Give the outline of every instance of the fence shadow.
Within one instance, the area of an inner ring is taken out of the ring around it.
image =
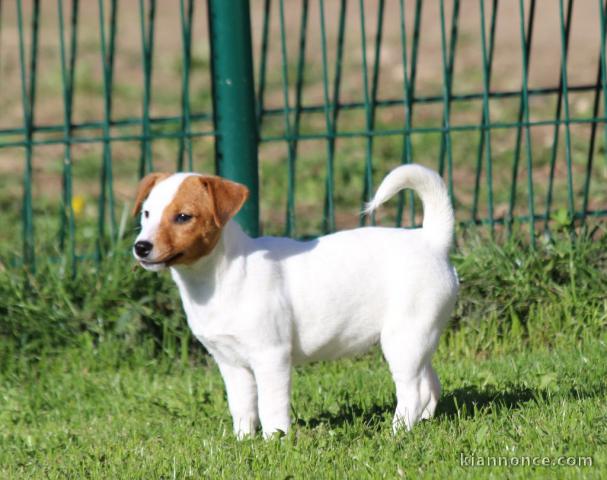
[[[476,386],[467,386],[443,393],[438,405],[434,418],[472,418],[485,415],[488,409],[494,412],[505,410],[518,410],[524,408],[526,404],[532,401],[537,402],[550,402],[550,396],[549,391],[537,388],[534,389],[520,386],[512,386],[503,391],[497,391],[492,388],[480,388]],[[337,412],[323,412],[316,416],[309,419],[297,419],[297,425],[314,428],[322,424],[334,427],[350,424],[357,420],[362,420],[364,424],[371,426],[379,424],[386,416],[391,418],[396,405],[395,401],[378,403],[365,407],[355,404],[347,404]],[[607,386],[603,385],[584,390],[575,387],[566,392],[557,392],[556,397],[580,400],[606,395]]]

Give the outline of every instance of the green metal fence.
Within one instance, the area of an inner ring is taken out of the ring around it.
[[[4,110],[0,124],[2,245],[22,244],[22,261],[33,269],[37,253],[57,254],[74,268],[79,257],[92,256],[99,260],[121,238],[128,237],[126,213],[137,178],[154,169],[215,171],[250,186],[253,197],[238,218],[252,235],[260,232],[259,219],[266,232],[306,237],[366,222],[359,208],[388,169],[401,163],[421,162],[439,170],[447,182],[460,225],[485,225],[491,231],[509,231],[518,223],[526,224],[532,242],[553,225],[571,225],[607,215],[606,107],[607,92],[605,0],[504,1],[494,0],[288,0],[180,0],[175,2],[102,0],[0,1],[0,100]],[[420,219],[412,195],[404,195],[375,222],[414,226]],[[16,233],[15,223],[21,221],[23,231]]]

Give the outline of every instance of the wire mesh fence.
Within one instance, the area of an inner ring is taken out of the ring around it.
[[[132,228],[127,212],[137,178],[153,169],[231,172],[231,164],[238,173],[240,153],[251,177],[250,157],[259,155],[259,207],[246,214],[260,219],[264,232],[306,237],[370,222],[408,226],[419,222],[420,210],[408,193],[373,219],[361,217],[360,208],[387,170],[401,163],[418,162],[439,170],[446,180],[460,225],[484,225],[490,231],[509,231],[518,223],[526,224],[531,240],[554,225],[571,225],[607,215],[607,209],[605,15],[605,0],[576,1],[423,0],[252,0],[248,2],[181,0],[177,2],[100,0],[0,1],[0,139],[2,256],[14,255],[15,245],[22,244],[21,260],[33,266],[37,254],[56,256],[73,266],[81,256],[99,259]],[[236,90],[254,105],[252,129],[228,131],[222,124],[231,78],[216,75],[224,61],[251,63],[255,81]],[[237,17],[251,27],[252,38],[219,45],[218,36],[232,28]]]
[[[265,3],[258,83],[263,142],[287,142],[288,174],[287,235],[294,231],[297,207],[293,197],[298,188],[297,174],[302,141],[325,140],[326,151],[324,219],[327,231],[336,227],[334,196],[337,145],[359,138],[358,150],[344,148],[358,159],[361,184],[359,203],[368,198],[373,186],[384,173],[382,147],[395,151],[385,164],[421,162],[438,169],[445,177],[462,223],[487,224],[490,229],[520,221],[527,222],[533,243],[537,227],[544,231],[556,213],[563,221],[605,215],[604,146],[605,81],[604,76],[605,5],[600,2],[544,2],[538,15],[537,2],[461,1],[379,1],[303,2],[296,13],[290,5],[289,14],[300,22],[299,26],[285,14],[285,2]],[[265,71],[270,56],[281,73],[282,101],[272,108],[264,106]],[[406,199],[402,196],[393,217],[400,226]],[[276,124],[265,133],[265,118],[282,117],[282,129]],[[277,32],[268,33],[271,21],[278,23]],[[604,163],[594,165],[599,151]],[[309,61],[317,51],[317,65]],[[323,120],[308,120],[315,114]]]

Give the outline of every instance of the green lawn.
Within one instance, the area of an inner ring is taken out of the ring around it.
[[[544,349],[482,359],[451,354],[444,343],[434,361],[445,390],[435,419],[421,423],[411,432],[392,437],[393,389],[388,370],[378,351],[359,359],[314,365],[296,370],[293,389],[294,432],[287,437],[266,442],[259,438],[238,443],[233,437],[220,375],[211,361],[192,362],[185,365],[160,360],[144,354],[124,354],[118,342],[110,342],[98,350],[84,347],[67,351],[61,355],[2,378],[2,394],[0,471],[3,478],[221,478],[341,478],[416,477],[419,473],[436,478],[448,478],[455,474],[473,477],[502,476],[506,468],[461,466],[461,455],[521,457],[592,457],[592,466],[568,467],[510,467],[511,477],[528,478],[531,473],[549,478],[569,478],[575,474],[598,478],[607,471],[607,441],[605,336],[556,350]]]
[[[554,242],[541,242],[534,253],[521,238],[498,244],[468,235],[453,256],[463,285],[451,327],[444,333],[434,363],[444,389],[435,418],[395,437],[390,433],[395,394],[388,370],[377,349],[364,357],[307,366],[295,370],[293,390],[293,433],[266,442],[259,437],[239,443],[234,438],[219,371],[188,332],[176,292],[167,275],[155,276],[132,268],[121,254],[108,259],[100,270],[83,262],[75,280],[49,262],[27,279],[9,269],[0,272],[0,478],[283,478],[418,478],[481,477],[604,478],[607,473],[607,361],[607,236],[602,226],[593,235],[581,234],[571,242],[567,233],[557,233]],[[577,462],[579,466],[469,466],[473,462],[530,462],[534,459],[551,463]]]

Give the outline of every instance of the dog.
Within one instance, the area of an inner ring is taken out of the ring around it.
[[[290,429],[291,370],[293,365],[360,354],[379,342],[396,386],[397,405],[392,425],[395,432],[403,425],[409,431],[417,421],[433,416],[440,393],[440,382],[430,362],[441,333],[454,308],[459,285],[457,275],[448,258],[454,232],[454,212],[441,176],[416,163],[397,167],[386,176],[366,210],[368,214],[404,188],[417,191],[425,208],[422,229],[364,227],[338,232],[307,241],[276,237],[250,238],[232,218],[248,199],[247,187],[220,177],[190,173],[152,173],[141,179],[132,214],[141,214],[141,230],[132,248],[136,259],[145,270],[158,271],[168,268],[178,287],[190,329],[215,359],[224,380],[234,431],[238,438],[254,435],[260,421],[265,438]]]

